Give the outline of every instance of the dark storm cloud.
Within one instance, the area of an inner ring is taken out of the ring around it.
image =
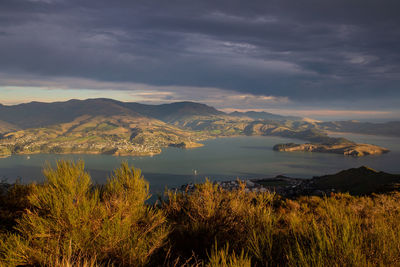
[[[3,0],[0,4],[0,72],[14,74],[27,73],[45,77],[65,77],[88,78],[100,81],[133,82],[166,86],[170,85],[216,87],[244,93],[289,97],[292,101],[335,101],[361,99],[391,99],[400,97],[400,28],[400,1],[363,0],[331,1],[320,0],[228,1],[169,1],[49,0]]]

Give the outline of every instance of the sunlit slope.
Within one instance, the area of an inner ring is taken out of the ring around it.
[[[40,127],[73,121],[76,118],[84,115],[99,116],[129,115],[135,117],[147,117],[163,121],[169,123],[173,123],[182,119],[194,116],[206,116],[223,115],[224,113],[204,104],[189,102],[180,102],[168,104],[156,105],[149,105],[137,103],[123,102],[110,99],[96,98],[98,99],[76,100],[71,100],[63,102],[55,102],[51,103],[35,102],[28,103],[11,106],[0,105],[0,120],[13,124],[23,129],[30,128]]]
[[[12,131],[18,130],[19,128],[19,127],[10,123],[3,121],[0,120],[0,134]]]
[[[75,119],[71,122],[58,124],[46,127],[26,129],[5,134],[0,143],[3,148],[7,147],[12,154],[38,153],[104,153],[118,155],[146,155],[160,153],[162,147],[171,146],[188,147],[199,146],[195,142],[203,138],[201,136],[190,131],[183,130],[167,124],[158,120],[139,116],[135,117],[127,115],[99,116],[84,115]]]

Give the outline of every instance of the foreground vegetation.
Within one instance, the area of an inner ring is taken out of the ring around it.
[[[109,265],[122,266],[375,266],[400,266],[400,193],[355,197],[345,194],[334,194],[328,197],[302,197],[290,200],[271,193],[246,193],[244,183],[238,190],[226,191],[209,182],[197,186],[193,192],[167,192],[164,199],[153,205],[146,204],[149,194],[149,186],[139,171],[124,164],[116,170],[104,186],[93,186],[89,174],[84,171],[84,164],[60,161],[55,169],[48,167],[44,170],[46,181],[42,184],[21,185],[17,184],[2,190],[0,203],[0,265],[91,266]]]

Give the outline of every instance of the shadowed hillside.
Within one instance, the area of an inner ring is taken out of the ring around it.
[[[388,192],[400,189],[400,175],[391,174],[375,170],[365,166],[362,167],[345,170],[335,174],[318,177],[313,179],[314,186],[321,190],[334,189],[338,192],[348,192],[353,195],[359,195]]]
[[[224,113],[206,105],[192,102],[179,102],[170,104],[156,105],[149,105],[134,103],[122,102],[110,99],[89,99],[85,100],[71,100],[64,102],[56,102],[50,103],[34,102],[12,106],[0,106],[0,119],[24,129],[26,128],[41,127],[60,123],[69,122],[76,118],[84,115],[101,116],[126,115],[137,117],[147,117],[159,119],[169,123],[184,117],[198,115],[204,116],[213,115],[219,115]]]
[[[304,119],[302,117],[292,116],[285,116],[271,113],[267,112],[257,112],[253,111],[241,112],[236,111],[228,114],[232,116],[243,117],[248,117],[257,120],[300,120]]]
[[[212,107],[208,106],[204,104],[192,102],[176,102],[176,103],[156,105],[148,105],[136,103],[124,103],[124,106],[128,107],[133,110],[140,113],[159,119],[166,122],[173,123],[188,117],[195,116],[206,116],[223,115],[226,113],[219,111]]]
[[[267,189],[273,192],[276,192],[283,196],[292,198],[302,196],[316,195],[321,196],[327,195],[328,196],[332,193],[348,193],[353,196],[368,195],[380,193],[385,193],[395,191],[399,191],[400,187],[400,174],[392,174],[374,170],[365,166],[341,171],[335,174],[314,177],[311,179],[302,179],[279,176],[272,178],[253,180],[254,184],[258,184]],[[256,187],[255,191],[260,189]]]

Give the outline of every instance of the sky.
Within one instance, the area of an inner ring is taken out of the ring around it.
[[[0,0],[0,103],[9,105],[33,101],[62,101],[74,98],[80,99],[104,97],[125,101],[155,104],[189,100],[208,104],[224,111],[243,110],[268,111],[288,115],[298,115],[319,119],[400,120],[400,0],[256,0],[248,1],[226,0],[208,0],[198,1],[178,0]]]

